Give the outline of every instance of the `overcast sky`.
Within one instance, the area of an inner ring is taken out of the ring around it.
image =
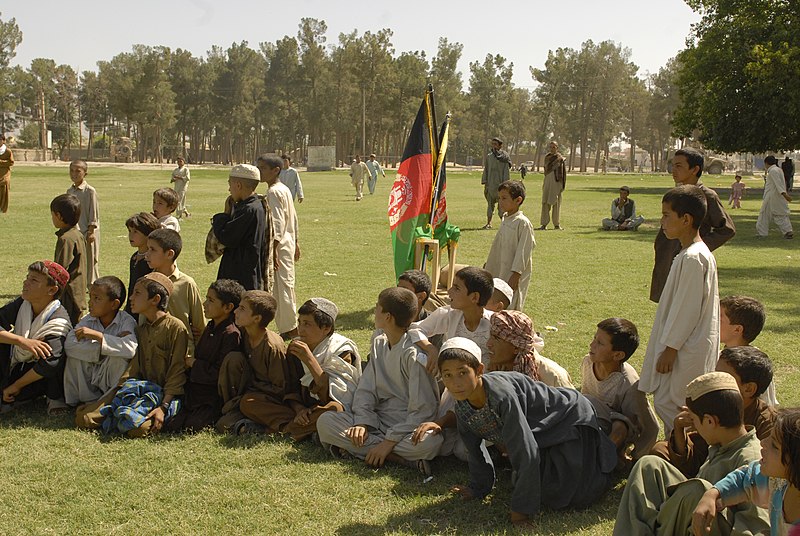
[[[496,2],[427,0],[372,1],[352,0],[296,0],[289,2],[229,0],[225,2],[202,0],[146,0],[113,2],[94,0],[74,0],[68,2],[40,1],[19,1],[0,7],[4,22],[14,17],[23,33],[23,39],[13,63],[27,67],[33,58],[44,57],[73,66],[77,70],[96,70],[96,62],[130,50],[132,44],[161,45],[189,50],[196,56],[204,56],[214,43],[226,48],[233,42],[247,41],[255,50],[260,42],[273,42],[287,35],[296,35],[300,17],[310,17],[325,20],[328,26],[328,44],[336,43],[340,33],[356,30],[360,33],[391,28],[395,52],[425,50],[429,60],[435,55],[439,36],[464,44],[461,67],[467,88],[469,62],[483,59],[487,53],[500,54],[514,63],[514,83],[518,86],[533,87],[528,66],[543,67],[548,51],[561,47],[579,48],[588,38],[598,42],[609,39],[631,49],[633,62],[640,67],[640,74],[654,73],[683,48],[691,25],[700,19],[682,0],[564,0],[549,3],[539,0]]]

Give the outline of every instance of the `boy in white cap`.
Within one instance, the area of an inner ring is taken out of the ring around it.
[[[243,163],[232,168],[229,174],[228,187],[233,205],[231,213],[218,213],[212,217],[212,227],[214,234],[221,244],[225,246],[217,275],[217,279],[231,279],[237,281],[247,290],[261,289],[264,276],[262,270],[264,253],[263,248],[263,239],[266,227],[266,213],[262,202],[254,192],[260,182],[260,171],[254,166]]]
[[[760,458],[760,443],[753,428],[747,430],[743,423],[743,401],[735,378],[726,372],[711,372],[700,376],[686,386],[686,411],[695,428],[711,446],[708,457],[695,478],[689,480],[675,467],[658,456],[649,455],[641,458],[633,467],[620,503],[614,530],[614,535],[651,534],[689,534],[693,509],[706,491],[730,472]],[[768,514],[749,503],[730,507],[725,516],[719,516],[720,522],[726,524],[728,530],[713,532],[717,534],[769,534]]]

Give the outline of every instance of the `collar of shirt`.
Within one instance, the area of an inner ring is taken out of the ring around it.
[[[182,274],[180,270],[178,268],[177,264],[176,264],[173,272],[168,276],[171,281],[175,282],[179,279],[181,278]]]
[[[86,189],[87,185],[86,180],[82,181],[80,185],[76,185],[74,184],[69,188],[72,189],[80,190],[82,191]]]

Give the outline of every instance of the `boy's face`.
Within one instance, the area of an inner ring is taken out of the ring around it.
[[[748,404],[752,399],[752,394],[754,394],[753,388],[756,384],[748,382],[747,387],[743,384],[740,376],[737,372],[728,362],[723,359],[719,359],[715,368],[716,371],[727,373],[734,377],[745,406],[750,405]]]
[[[375,325],[376,329],[386,329],[389,321],[390,313],[384,312],[380,304],[376,303],[374,311],[375,321]]]
[[[239,306],[235,311],[235,324],[242,328],[255,327],[260,327],[261,316],[254,314],[250,304],[246,300],[242,300]]]
[[[712,436],[713,432],[716,428],[712,417],[708,415],[699,416],[690,410],[688,410],[694,429],[710,444],[714,444]]]
[[[444,384],[455,400],[466,400],[474,392],[478,385],[478,380],[483,372],[483,365],[480,364],[477,372],[471,367],[465,363],[455,359],[451,359],[444,362],[440,368],[440,374]]]
[[[615,354],[618,353],[614,351],[612,345],[612,339],[611,335],[601,329],[597,329],[589,348],[589,354],[591,362],[596,363],[609,363],[615,361]]]
[[[477,299],[474,297],[479,294],[476,292],[470,294],[467,290],[466,286],[463,281],[456,275],[453,280],[453,284],[448,291],[448,295],[451,300],[451,308],[456,309],[463,310],[474,304],[477,304]]]
[[[234,201],[239,201],[243,199],[242,192],[242,183],[234,178],[229,178],[228,181],[229,186],[228,190],[231,196]]]
[[[105,288],[96,285],[92,285],[89,294],[89,314],[96,318],[100,318],[116,313],[120,306],[119,300],[111,300],[108,295]]]
[[[414,293],[417,297],[418,312],[422,310],[424,301],[427,297],[425,292],[417,292],[411,282],[404,280],[399,280],[396,287],[403,288],[409,290]]]
[[[147,236],[138,230],[133,228],[128,227],[128,234],[129,242],[132,247],[142,248],[147,246]]]
[[[683,230],[691,218],[688,215],[680,216],[673,210],[670,204],[666,203],[662,203],[662,208],[661,227],[666,237],[670,239],[675,239],[680,237]]]
[[[499,191],[498,198],[499,207],[502,212],[514,213],[518,210],[520,205],[522,201],[522,197],[512,198],[510,194],[507,190],[503,189]]]
[[[697,174],[698,166],[690,167],[687,157],[684,155],[677,155],[673,157],[673,168],[672,173],[674,182],[677,184],[696,184],[698,180]]]
[[[65,222],[64,222],[59,213],[51,211],[51,219],[53,224],[56,228],[60,229],[66,226]]]
[[[732,325],[724,307],[720,307],[720,321],[719,336],[720,340],[726,347],[738,341],[741,335],[741,325]]]
[[[137,314],[142,314],[148,311],[151,306],[157,307],[158,302],[160,299],[158,295],[154,296],[151,300],[148,296],[147,290],[143,282],[137,282],[135,285],[130,297],[131,311]]]
[[[307,344],[312,351],[316,348],[316,346],[330,334],[330,328],[328,327],[323,328],[317,325],[313,314],[304,314],[302,315],[298,315],[298,334],[303,342]]]
[[[761,472],[766,476],[776,478],[782,478],[786,479],[789,476],[781,458],[781,447],[777,429],[774,427],[772,433],[761,441]]]
[[[164,199],[154,194],[153,199],[153,212],[156,217],[159,218],[169,215],[173,210]]]
[[[230,314],[230,307],[226,308],[226,304],[223,303],[216,291],[210,288],[209,288],[207,292],[205,301],[203,303],[203,308],[206,318],[216,321],[219,320],[224,320]]]
[[[145,258],[150,268],[154,270],[166,269],[172,265],[174,254],[173,250],[163,250],[159,243],[151,239],[147,239],[147,250],[145,254]]]
[[[51,300],[58,290],[58,286],[51,286],[48,281],[48,277],[41,273],[33,271],[28,271],[27,275],[23,283],[21,296],[25,300],[32,302],[42,301],[47,298]]]
[[[489,366],[490,370],[512,370],[508,365],[513,365],[514,359],[518,352],[517,348],[509,342],[501,339],[492,334],[487,342],[487,346],[489,353]]]
[[[70,177],[72,181],[76,186],[82,183],[86,175],[86,170],[81,164],[70,164],[69,171]]]

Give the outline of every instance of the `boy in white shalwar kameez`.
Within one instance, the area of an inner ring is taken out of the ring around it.
[[[654,409],[663,422],[666,436],[670,435],[675,417],[686,401],[686,385],[699,376],[715,369],[719,345],[719,305],[716,260],[699,235],[699,226],[705,216],[707,204],[703,191],[698,186],[682,185],[670,190],[663,196],[661,226],[666,236],[671,239],[679,239],[683,248],[673,261],[657,310],[642,369],[639,386],[640,391],[654,393]]]
[[[352,402],[362,371],[362,363],[356,344],[350,339],[334,331],[338,309],[334,303],[324,298],[312,298],[304,303],[298,310],[298,327],[299,337],[291,341],[286,351],[300,360],[305,373],[300,380],[301,384],[318,403],[316,408],[308,408],[306,412],[310,419],[327,410],[343,411],[352,411]]]
[[[92,402],[102,397],[105,393],[119,384],[119,379],[127,369],[136,352],[138,345],[135,331],[137,324],[132,316],[120,308],[125,301],[126,293],[124,283],[113,275],[99,278],[92,283],[90,291],[89,311],[68,335],[64,345],[67,357],[64,375],[64,389],[66,403],[72,406]]]
[[[498,191],[499,208],[504,214],[502,222],[493,242],[484,268],[494,276],[507,282],[514,291],[509,309],[522,311],[524,306],[532,271],[532,252],[536,245],[532,225],[528,218],[521,212],[520,207],[525,199],[525,187],[521,181],[511,180],[500,184]]]
[[[409,338],[407,331],[412,319],[416,316],[416,296],[409,289],[394,287],[381,291],[375,310],[375,325],[384,331],[373,340],[370,359],[359,382],[353,401],[352,412],[326,412],[320,416],[317,425],[320,441],[334,452],[346,451],[375,467],[381,467],[388,461],[418,468],[425,475],[430,475],[430,466],[427,461],[437,456],[442,442],[441,436],[428,435],[416,443],[411,442],[412,434],[421,423],[435,419],[438,403],[438,387],[418,358],[419,350]]]
[[[257,161],[257,166],[261,174],[261,182],[266,182],[269,186],[267,197],[274,240],[272,245],[275,268],[273,295],[277,301],[275,324],[278,332],[285,338],[291,338],[297,335],[297,329],[295,283],[295,262],[300,259],[300,250],[298,240],[298,221],[291,193],[287,187],[279,181],[279,175],[283,165],[282,161],[274,156],[260,156]]]

